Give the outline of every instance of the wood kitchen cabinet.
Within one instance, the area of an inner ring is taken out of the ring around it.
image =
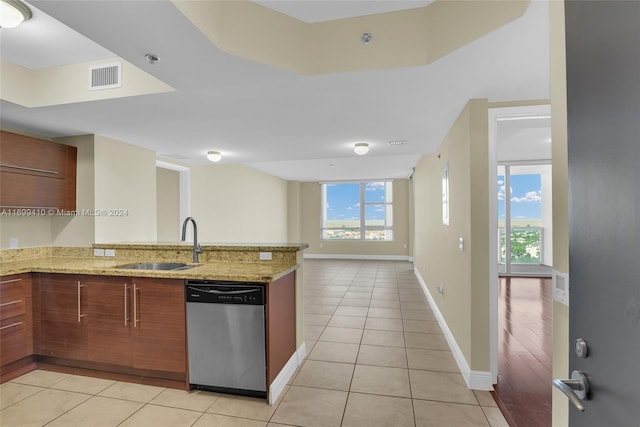
[[[133,301],[131,283],[131,278],[102,276],[81,276],[81,283],[86,287],[87,303],[88,349],[88,359],[95,362],[129,366],[132,365],[131,336]]]
[[[184,280],[83,275],[41,274],[39,282],[40,313],[37,340],[37,354],[44,356],[90,362],[82,367],[99,367],[106,369],[105,364],[126,367],[122,372],[133,373],[137,370],[170,372],[184,374],[186,370],[186,345]]]
[[[186,371],[186,332],[184,280],[141,278],[135,278],[133,282],[133,288],[135,304],[133,308],[135,315],[133,321],[133,364],[135,368],[182,373]]]
[[[26,273],[21,275],[5,276],[0,279],[0,366],[4,366],[23,358],[29,356],[33,353],[32,298],[31,275]]]
[[[64,274],[38,274],[37,279],[37,305],[39,309],[39,319],[36,329],[36,354],[51,357],[79,360],[88,360],[88,333],[86,312],[87,308],[87,290],[81,282],[81,276]]]
[[[19,208],[41,208],[44,215],[52,208],[57,209],[76,210],[77,148],[44,140],[4,131],[0,131],[0,203],[0,211]]]

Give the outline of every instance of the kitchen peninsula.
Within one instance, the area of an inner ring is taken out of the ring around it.
[[[192,263],[192,249],[189,243],[128,242],[124,243],[94,244],[91,248],[52,247],[0,251],[0,269],[2,288],[2,382],[39,367],[179,388],[189,388],[188,377],[184,287],[186,280],[201,280],[257,283],[265,286],[267,398],[271,403],[275,400],[305,355],[302,326],[302,252],[307,244],[203,244],[199,264]],[[181,263],[185,268],[174,270],[154,270],[125,267],[135,263]]]

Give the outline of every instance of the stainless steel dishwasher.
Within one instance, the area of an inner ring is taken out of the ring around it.
[[[261,397],[265,397],[267,388],[266,379],[265,310],[265,290],[263,284],[200,280],[186,282],[186,302],[189,372],[189,382],[194,388],[206,390]]]

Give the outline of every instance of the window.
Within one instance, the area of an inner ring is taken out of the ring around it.
[[[322,199],[322,239],[329,240],[368,240],[389,241],[393,240],[392,181],[367,181],[364,182],[326,183],[321,185]]]

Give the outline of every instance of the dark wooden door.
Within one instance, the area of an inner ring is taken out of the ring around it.
[[[40,322],[39,320],[38,354],[48,356],[80,360],[87,360],[87,322],[86,315],[87,305],[86,290],[80,281],[80,276],[63,274],[40,274],[39,278]]]
[[[101,276],[82,276],[81,282],[87,290],[88,304],[87,312],[88,338],[88,347],[89,361],[100,362],[128,366],[132,365],[131,331],[133,306],[131,283],[130,278]]]
[[[571,344],[570,369],[583,372],[590,386],[582,413],[571,404],[570,425],[575,427],[640,426],[640,260],[640,1],[567,1],[565,5],[566,19],[570,248],[570,336]],[[578,339],[583,339],[589,348],[586,357],[579,357],[572,344]]]
[[[132,284],[134,305],[133,332],[133,364],[135,368],[182,373],[186,373],[186,329],[184,280],[141,278],[135,278]]]

